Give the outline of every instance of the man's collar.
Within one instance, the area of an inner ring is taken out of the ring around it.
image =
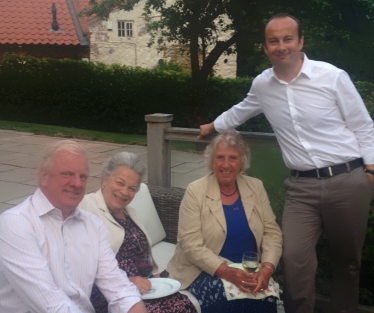
[[[306,75],[309,78],[311,78],[312,74],[312,70],[311,63],[305,53],[301,53],[302,55],[303,60],[303,64],[298,75],[296,76],[298,76],[302,73]]]
[[[303,63],[301,68],[299,72],[296,76],[292,81],[302,74],[304,74],[309,78],[311,78],[312,71],[311,66],[311,64],[306,54],[302,52],[301,51],[301,56],[303,60]],[[270,67],[270,75],[269,80],[273,78],[273,77],[279,81],[280,80],[277,75],[275,71],[273,66],[271,69]]]
[[[32,197],[31,201],[32,201],[34,207],[39,217],[44,216],[42,215],[50,214],[54,217],[63,219],[61,210],[53,206],[41,190],[42,189],[38,188]],[[77,208],[69,215],[68,219],[76,217],[82,220],[84,220],[80,210],[81,209]]]

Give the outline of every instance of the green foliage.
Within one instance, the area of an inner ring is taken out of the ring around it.
[[[180,65],[177,63],[171,61],[169,62],[160,62],[155,69],[157,69],[161,71],[181,72],[184,72],[184,70],[181,65]]]
[[[357,88],[367,107],[369,113],[374,120],[374,83],[359,81],[355,83],[356,87]]]
[[[38,59],[30,57],[21,57],[14,55],[6,55],[0,67],[0,114],[4,120],[64,126],[122,133],[145,134],[146,130],[144,115],[159,112],[174,114],[174,126],[196,128],[203,123],[210,122],[221,113],[242,100],[250,88],[252,78],[223,79],[218,77],[210,77],[206,84],[196,85],[191,79],[191,75],[181,70],[179,66],[172,63],[161,64],[152,70],[115,65],[107,65],[74,60]],[[357,82],[356,86],[368,107],[370,114],[374,118],[374,84],[365,82]],[[259,132],[272,132],[271,127],[264,116],[260,115],[241,126],[240,130]]]
[[[14,55],[6,55],[0,68],[0,113],[3,120],[38,123],[123,133],[145,134],[146,130],[144,115],[158,112],[162,112],[174,114],[174,124],[183,127],[198,127],[201,123],[212,119],[233,104],[241,100],[249,89],[252,79],[238,79],[226,80],[218,78],[210,78],[208,84],[200,87],[192,83],[190,74],[179,70],[176,66],[170,64],[151,70],[114,65],[109,66],[102,64],[74,60],[38,59],[30,57],[21,57]]]

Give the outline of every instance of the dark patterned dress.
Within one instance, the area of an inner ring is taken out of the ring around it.
[[[141,276],[135,264],[135,257],[141,254],[145,254],[148,250],[148,243],[145,235],[131,219],[127,214],[126,220],[114,218],[125,230],[126,238],[123,242],[116,256],[119,267],[127,273],[128,277]],[[197,312],[193,304],[189,300],[187,296],[178,293],[162,298],[144,301],[147,311],[153,313],[193,313]],[[97,287],[95,285],[92,290],[91,301],[96,313],[108,313],[108,303]]]

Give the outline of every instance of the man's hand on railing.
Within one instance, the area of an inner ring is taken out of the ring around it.
[[[200,133],[197,138],[200,139],[201,139],[205,136],[211,133],[215,130],[214,126],[214,122],[210,122],[212,123],[201,125],[200,126]]]

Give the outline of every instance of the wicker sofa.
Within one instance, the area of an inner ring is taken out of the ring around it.
[[[148,186],[151,195],[162,224],[164,228],[166,233],[166,237],[164,241],[174,244],[178,243],[177,242],[178,222],[179,214],[179,208],[180,204],[185,192],[185,189],[174,187],[169,188],[157,186]]]
[[[156,186],[148,186],[142,183],[140,188],[133,200],[128,206],[136,211],[137,218],[148,232],[152,245],[152,253],[155,260],[159,267],[157,272],[163,271],[174,254],[177,240],[178,222],[179,206],[186,190],[178,188],[167,188]],[[189,291],[184,290],[180,292],[187,295],[196,308],[199,313],[201,312],[200,306],[197,300]]]

